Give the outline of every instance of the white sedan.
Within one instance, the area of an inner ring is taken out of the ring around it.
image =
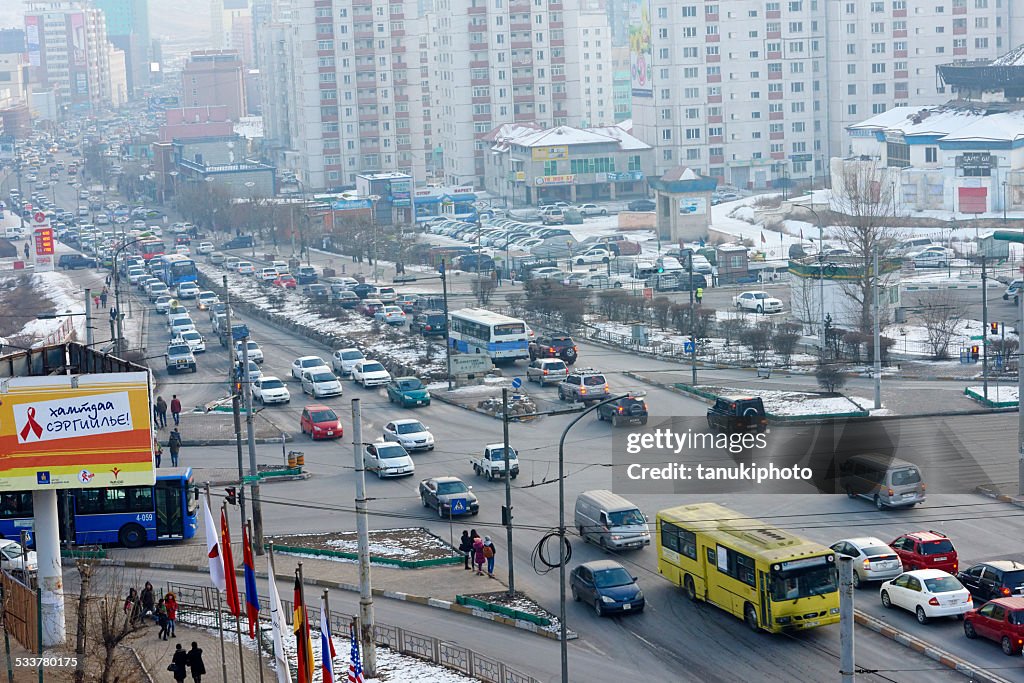
[[[434,436],[419,420],[411,419],[399,419],[386,423],[383,429],[383,438],[387,441],[400,443],[407,451],[420,450],[433,450],[435,445]]]
[[[389,372],[384,368],[382,364],[374,360],[369,359],[365,359],[356,363],[352,369],[352,380],[359,383],[365,388],[373,386],[383,386],[389,384],[392,378]]]
[[[185,282],[177,285],[177,298],[182,299],[193,299],[197,298],[200,292],[199,286],[194,282]]]
[[[193,353],[201,353],[206,351],[205,339],[199,332],[194,329],[190,330],[187,330],[181,333],[180,339],[187,344]]]
[[[321,368],[330,371],[327,363],[318,356],[303,356],[295,360],[291,367],[291,374],[294,379],[301,380],[302,374],[305,371],[311,370],[315,368]]]
[[[614,256],[611,251],[601,248],[593,248],[582,254],[574,256],[575,263],[579,265],[599,263],[608,263]]]
[[[264,376],[252,383],[252,391],[254,399],[263,404],[286,403],[290,403],[290,393],[283,381],[276,377],[272,376]]]
[[[314,398],[319,398],[341,396],[343,392],[341,383],[335,375],[328,368],[315,368],[303,372],[301,382],[303,392],[308,394]]]
[[[364,448],[364,467],[370,471],[375,472],[379,478],[399,476],[406,476],[414,474],[415,468],[414,462],[402,445],[395,443],[379,443],[367,444]]]
[[[209,254],[213,252],[215,248],[214,244],[210,242],[201,242],[197,247],[196,252],[200,255],[204,255]]]
[[[742,310],[754,311],[758,313],[777,313],[783,311],[783,306],[782,301],[769,295],[763,291],[747,291],[734,296],[732,300],[735,307]]]
[[[341,376],[349,376],[355,364],[360,361],[366,358],[358,348],[343,348],[335,351],[332,355],[332,366],[334,371]]]
[[[384,322],[390,325],[404,325],[406,322],[406,316],[401,307],[393,305],[386,305],[380,310],[375,312],[374,317],[377,322]]]
[[[905,572],[891,581],[884,582],[880,589],[880,600],[886,608],[899,607],[914,613],[919,623],[924,624],[932,618],[954,616],[960,618],[974,607],[970,591],[962,585],[957,578],[944,571],[935,569],[925,569]]]

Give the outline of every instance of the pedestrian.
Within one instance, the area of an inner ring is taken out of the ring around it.
[[[167,611],[168,627],[168,631],[171,638],[176,638],[175,628],[176,624],[176,617],[178,606],[174,592],[170,592],[165,596],[164,603]]]
[[[106,289],[100,294],[100,306],[105,309],[106,307],[108,296]]]
[[[105,278],[105,283],[108,288],[111,283],[111,275],[109,274],[107,274]]]
[[[496,549],[489,536],[485,536],[483,543],[483,553],[487,563],[487,573],[490,578],[494,578],[493,572],[494,568]]]
[[[25,242],[23,252],[24,250],[24,256],[25,260],[29,260],[29,245],[27,241]]]
[[[179,454],[182,442],[177,426],[171,430],[168,442],[168,447],[171,455],[172,467],[177,467]]]
[[[183,683],[186,680],[188,659],[187,653],[183,650],[181,644],[176,644],[176,648],[172,658],[172,662],[168,667],[168,671],[173,672],[174,679],[179,683]]]
[[[202,656],[203,650],[198,647],[197,643],[193,641],[190,649],[187,654],[187,661],[194,683],[201,683],[201,678],[206,672]]]
[[[156,620],[161,629],[158,633],[158,639],[167,640],[168,634],[169,624],[165,599],[161,597],[155,609]]]
[[[702,287],[698,287],[697,290],[697,304],[699,307],[700,303],[700,300],[704,298],[704,288]]]
[[[158,428],[165,428],[167,425],[167,411],[168,407],[166,402],[162,396],[158,396],[156,405],[157,409],[157,424]]]
[[[473,550],[472,539],[469,535],[469,532],[464,530],[460,541],[459,550],[463,553],[464,561],[464,570],[470,570],[470,556]]]
[[[100,303],[101,303],[99,295],[93,295],[94,308],[99,311]]]
[[[155,467],[160,469],[161,465],[161,460],[163,452],[161,444],[154,438],[154,451]]]
[[[483,567],[485,560],[483,540],[476,536],[473,541],[473,545],[474,563],[477,576],[483,576]]]
[[[147,581],[140,597],[143,617],[148,618],[154,618],[154,603],[155,597],[154,588],[151,582]]]
[[[180,423],[181,403],[176,394],[172,395],[172,400],[170,404],[170,408],[175,425],[178,426]]]
[[[123,611],[128,617],[130,625],[134,625],[139,618],[141,605],[139,595],[137,589],[133,587],[130,590],[123,607]]]

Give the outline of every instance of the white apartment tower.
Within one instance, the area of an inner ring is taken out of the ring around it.
[[[608,15],[602,1],[583,0],[578,12],[566,12],[565,17],[566,50],[569,56],[566,65],[568,101],[579,103],[579,120],[569,120],[570,126],[591,127],[615,124],[613,45]]]
[[[580,122],[580,107],[569,100],[567,66],[578,59],[568,49],[567,21],[578,12],[579,0],[435,0],[430,26],[434,137],[441,150],[445,183],[453,185],[484,186],[484,159],[489,146],[482,138],[499,124],[536,122],[543,128]]]
[[[804,181],[823,178],[830,157],[845,155],[841,142],[844,126],[899,104],[939,103],[953,96],[938,91],[935,66],[953,60],[991,58],[1009,49],[1009,0],[777,0],[721,0],[714,2],[651,0],[649,21],[651,81],[633,92],[634,134],[656,147],[656,173],[682,164],[738,187],[782,186],[787,180]]]
[[[381,170],[406,172],[418,179],[424,177],[425,151],[431,147],[423,125],[430,112],[421,71],[426,57],[419,38],[425,34],[416,15],[416,0],[292,0],[289,6],[275,8],[276,16],[259,28],[266,134],[276,148],[277,165],[294,170],[306,191],[352,186],[358,173]]]

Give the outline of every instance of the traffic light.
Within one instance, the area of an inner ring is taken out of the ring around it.
[[[226,495],[226,502],[231,505],[237,505],[237,498],[236,487],[225,487]]]
[[[997,322],[993,322],[991,323],[990,324],[990,330],[992,335],[997,335],[998,333],[999,327],[999,323]]]
[[[660,264],[657,267],[657,273],[660,274],[664,273],[665,271],[664,266]]]
[[[977,361],[980,357],[980,349],[979,345],[972,345],[970,350],[971,352],[971,356],[972,360]]]

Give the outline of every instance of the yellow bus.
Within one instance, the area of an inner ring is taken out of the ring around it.
[[[834,553],[828,548],[714,503],[700,503],[661,510],[657,515],[656,537],[659,573],[674,584],[683,588],[691,600],[708,602],[744,620],[753,630],[776,632],[811,628],[839,622],[838,572]]]

